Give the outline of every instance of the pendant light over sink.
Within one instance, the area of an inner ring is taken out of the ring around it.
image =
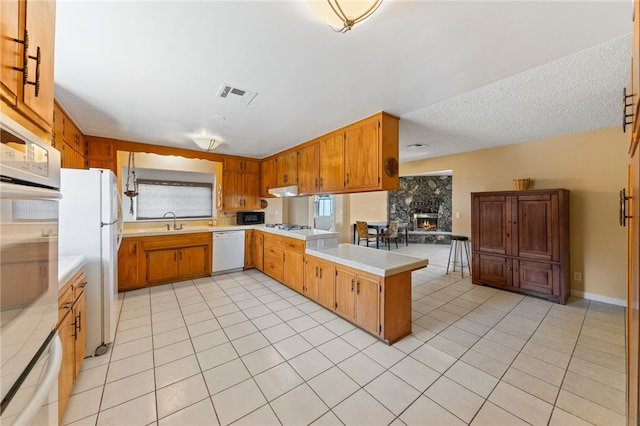
[[[382,0],[309,0],[310,7],[315,14],[337,32],[344,33],[350,30],[356,24],[365,20],[375,12],[382,2]]]
[[[133,152],[129,152],[126,187],[124,194],[130,198],[130,209],[129,211],[130,215],[134,215],[133,198],[138,195],[138,186],[136,177],[135,166],[135,156]]]

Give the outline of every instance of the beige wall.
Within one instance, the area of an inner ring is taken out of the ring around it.
[[[626,300],[626,229],[618,225],[618,203],[619,191],[626,186],[628,157],[627,152],[628,137],[618,127],[529,142],[519,144],[400,164],[400,175],[411,175],[447,169],[453,170],[453,232],[457,234],[470,235],[470,193],[480,191],[511,190],[513,178],[533,178],[533,189],[552,188],[566,188],[571,191],[570,202],[571,266],[572,290],[622,300]],[[582,272],[582,282],[573,282],[573,272]],[[455,218],[455,212],[460,212],[460,218]]]

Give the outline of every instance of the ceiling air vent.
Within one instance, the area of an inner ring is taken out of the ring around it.
[[[237,101],[244,104],[249,105],[255,97],[257,93],[229,85],[230,84],[223,83],[218,91],[217,96],[223,98]]]

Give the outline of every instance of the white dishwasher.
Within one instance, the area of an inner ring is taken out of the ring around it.
[[[212,275],[242,270],[244,266],[245,230],[232,231],[216,231],[212,232]]]

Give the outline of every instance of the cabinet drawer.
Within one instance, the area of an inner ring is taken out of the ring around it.
[[[298,253],[304,253],[305,249],[305,241],[291,238],[286,238],[284,241],[284,246],[285,250],[290,251],[292,251]]]
[[[264,258],[266,262],[268,259],[273,260],[278,260],[282,263],[283,249],[284,248],[270,244],[265,244],[264,247]]]
[[[73,290],[73,300],[77,299],[81,294],[84,290],[87,283],[87,277],[85,272],[81,269],[71,280],[71,286]]]
[[[264,273],[281,282],[283,279],[283,266],[281,260],[280,262],[268,261],[265,258],[264,267]]]
[[[74,296],[73,289],[71,285],[67,285],[59,292],[58,305],[58,325],[65,316],[71,309],[73,304]]]

